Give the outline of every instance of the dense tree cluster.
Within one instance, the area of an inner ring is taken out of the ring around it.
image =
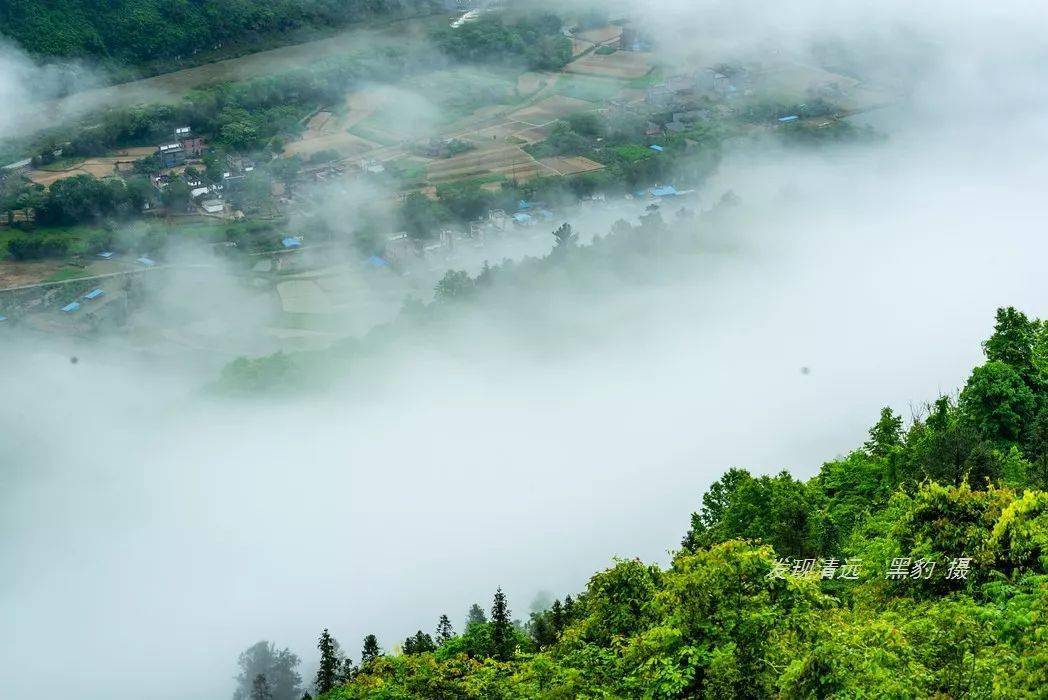
[[[1048,682],[1048,325],[1011,308],[998,311],[995,331],[985,344],[986,362],[974,370],[956,402],[943,396],[907,426],[890,408],[884,408],[861,449],[827,464],[807,482],[784,473],[760,476],[732,468],[708,490],[669,568],[624,559],[592,577],[584,591],[532,614],[527,624],[512,622],[502,589],[496,592],[490,616],[474,605],[461,635],[442,616],[436,641],[420,631],[404,642],[403,653],[380,656],[322,697],[332,700],[363,698],[552,698],[981,697],[1040,698]]]
[[[440,49],[452,58],[463,61],[490,63],[524,63],[532,70],[558,70],[572,59],[572,41],[562,34],[562,20],[555,15],[549,13],[519,17],[508,22],[503,15],[487,14],[474,21],[465,23],[455,28],[446,28],[434,32],[433,38]]]
[[[4,34],[19,42],[29,53],[60,57],[89,57],[133,64],[188,57],[197,52],[212,49],[225,42],[248,41],[302,27],[336,27],[382,15],[432,11],[436,4],[429,0],[369,0],[357,2],[341,2],[337,0],[280,0],[276,2],[257,0],[117,0],[101,3],[90,0],[10,0],[0,4],[0,25]]]

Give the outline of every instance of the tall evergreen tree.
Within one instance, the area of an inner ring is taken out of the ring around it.
[[[555,248],[560,249],[569,247],[575,245],[577,241],[577,236],[574,232],[570,224],[564,223],[553,232],[555,239]]]
[[[337,684],[339,672],[338,645],[336,640],[332,637],[326,627],[322,633],[317,646],[321,654],[320,663],[316,676],[315,685],[318,694],[322,694],[331,690]]]
[[[361,656],[361,667],[365,666],[377,657],[381,655],[381,651],[378,643],[377,638],[374,634],[369,634],[364,638]]]
[[[495,658],[504,661],[512,658],[514,650],[512,623],[506,597],[499,586],[495,592],[491,613],[492,626],[491,631],[492,644]]]
[[[562,633],[565,626],[564,611],[561,601],[557,598],[552,605],[550,610],[551,624],[555,634],[559,636]]]
[[[435,651],[436,647],[432,637],[419,629],[415,634],[406,638],[403,647],[403,654],[408,655],[418,654]]]
[[[265,674],[258,674],[253,681],[251,695],[251,700],[272,700],[273,696],[266,678]]]
[[[340,682],[347,683],[351,681],[356,674],[357,670],[350,657],[348,656],[342,659],[342,663],[339,678]]]
[[[441,614],[436,631],[436,643],[441,646],[451,639],[454,635],[454,631],[447,614]]]
[[[564,626],[570,625],[573,620],[575,605],[575,603],[571,595],[567,595],[564,600],[563,608],[564,620]]]

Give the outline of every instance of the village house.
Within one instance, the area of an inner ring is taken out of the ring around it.
[[[409,237],[405,231],[388,236],[386,243],[383,257],[387,260],[392,261],[405,260],[417,256],[417,247],[415,241]]]
[[[159,146],[156,154],[159,158],[161,168],[170,168],[184,163],[186,159],[186,154],[185,150],[179,142]]]
[[[28,158],[0,167],[0,178],[25,174],[32,168],[32,159]]]

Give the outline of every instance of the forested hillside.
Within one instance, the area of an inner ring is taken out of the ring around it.
[[[806,482],[785,473],[763,477],[732,468],[706,492],[668,569],[626,559],[593,576],[583,592],[566,596],[524,622],[513,622],[510,601],[497,591],[490,618],[476,605],[459,635],[444,616],[433,635],[419,630],[386,655],[369,635],[359,667],[343,656],[325,630],[316,685],[323,698],[698,698],[835,697],[862,698],[1044,698],[1048,680],[1048,325],[1009,307],[998,311],[994,333],[984,344],[986,362],[973,370],[958,397],[939,397],[905,426],[902,418],[885,407],[862,447],[825,465]]]
[[[246,40],[302,27],[331,28],[374,17],[408,11],[429,11],[435,5],[428,0],[138,0],[8,0],[0,4],[0,32],[16,41],[31,54],[47,56],[100,58],[127,64],[136,64],[164,59],[185,58],[197,52],[213,49],[223,42]]]

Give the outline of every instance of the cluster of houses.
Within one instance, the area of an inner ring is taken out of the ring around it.
[[[191,202],[201,212],[208,215],[224,215],[227,211],[226,199],[230,193],[238,191],[243,185],[247,177],[256,167],[254,162],[241,156],[228,155],[220,182],[206,182],[202,179],[188,176],[183,172],[160,172],[151,176],[151,181],[157,192],[163,192],[174,180],[183,179],[189,188]],[[207,152],[207,146],[203,138],[194,135],[189,127],[179,127],[174,130],[175,141],[158,146],[156,152],[162,169],[169,170],[195,162]]]
[[[156,152],[161,168],[172,168],[184,164],[187,160],[200,157],[206,152],[206,145],[203,138],[193,135],[190,127],[179,127],[174,130],[174,140],[170,143],[158,145]]]
[[[649,106],[660,109],[682,104],[701,102],[702,98],[731,99],[737,96],[752,94],[752,84],[749,72],[741,68],[731,70],[731,76],[712,68],[704,68],[693,73],[675,75],[668,78],[663,82],[649,86],[646,90],[645,101]]]

